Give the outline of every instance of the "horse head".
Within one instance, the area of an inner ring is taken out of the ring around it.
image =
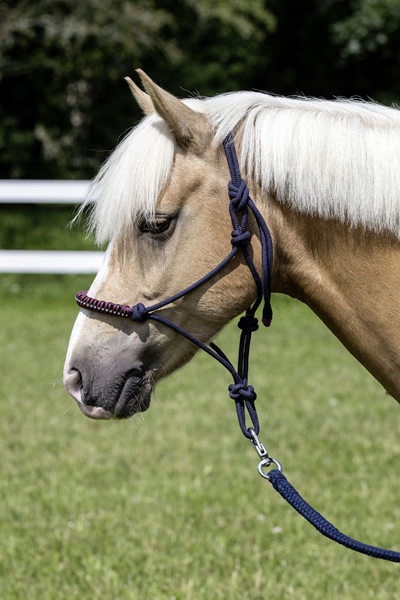
[[[128,83],[136,100],[146,114],[145,118],[113,154],[93,185],[98,196],[92,219],[100,241],[109,240],[109,245],[104,262],[88,293],[101,300],[130,305],[156,303],[175,294],[203,276],[223,260],[232,248],[227,186],[230,176],[222,146],[214,143],[214,132],[202,109],[201,101],[182,102],[156,85],[141,71],[140,76],[146,92],[141,91],[130,79]],[[148,408],[155,383],[187,362],[197,350],[195,345],[161,323],[150,321],[140,322],[92,312],[82,308],[78,316],[70,340],[64,372],[64,385],[85,415],[96,419],[125,418]],[[240,252],[213,279],[187,295],[162,308],[159,313],[204,342],[214,337],[226,323],[244,310],[256,298],[256,286]],[[260,260],[259,241],[255,235],[249,249],[258,267]]]

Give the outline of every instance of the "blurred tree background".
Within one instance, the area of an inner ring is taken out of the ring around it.
[[[123,0],[112,2],[104,0],[4,0],[0,5],[0,178],[91,178],[117,142],[119,137],[141,118],[123,79],[125,75],[134,76],[134,68],[141,67],[161,85],[181,97],[194,93],[206,96],[237,89],[260,89],[279,94],[303,94],[328,97],[356,95],[389,104],[400,100],[400,0]]]

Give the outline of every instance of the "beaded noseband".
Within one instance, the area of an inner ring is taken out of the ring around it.
[[[250,197],[246,183],[241,177],[238,161],[232,136],[230,134],[223,143],[231,177],[228,187],[230,200],[229,211],[233,225],[232,238],[232,250],[225,259],[207,274],[190,286],[166,299],[147,307],[140,302],[132,307],[90,298],[85,290],[76,294],[76,302],[81,308],[113,316],[128,318],[138,322],[144,322],[149,319],[159,322],[171,328],[216,359],[231,373],[234,383],[229,386],[229,395],[235,402],[238,421],[243,434],[249,439],[256,450],[260,459],[258,469],[261,476],[268,480],[285,500],[323,535],[346,547],[369,556],[393,562],[400,562],[400,553],[365,544],[343,534],[305,501],[284,476],[280,463],[269,455],[258,437],[260,428],[255,406],[256,394],[253,387],[248,384],[248,375],[251,334],[258,329],[258,321],[254,314],[264,299],[262,318],[263,325],[269,326],[272,318],[272,311],[270,302],[273,253],[272,239],[268,228],[261,214]],[[238,325],[241,330],[237,371],[220,348],[213,343],[205,344],[158,312],[162,308],[185,296],[210,280],[224,269],[238,253],[240,248],[254,279],[257,290],[257,298],[253,305],[248,308],[244,316],[239,320]],[[261,243],[262,259],[261,277],[259,276],[247,247],[250,242],[251,235],[248,229],[248,213],[250,209],[257,224]],[[246,410],[250,418],[253,426],[246,427]],[[265,472],[272,464],[276,467],[269,472]]]

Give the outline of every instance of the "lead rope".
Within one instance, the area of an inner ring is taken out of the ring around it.
[[[219,362],[231,373],[234,383],[229,386],[229,395],[235,402],[238,423],[243,434],[252,444],[259,456],[258,471],[290,505],[323,535],[336,542],[350,549],[369,556],[393,562],[400,562],[400,553],[365,544],[349,537],[339,531],[303,499],[282,473],[282,467],[278,460],[269,456],[266,449],[259,439],[260,426],[255,406],[256,394],[253,386],[248,384],[249,355],[252,333],[258,329],[258,320],[254,315],[263,300],[262,323],[269,327],[272,317],[272,311],[270,301],[273,252],[272,239],[265,221],[250,197],[248,188],[241,176],[233,139],[230,134],[223,142],[231,177],[228,188],[230,200],[229,210],[234,229],[232,233],[232,250],[224,260],[206,275],[196,282],[173,296],[148,307],[140,303],[131,307],[90,298],[85,290],[76,294],[76,302],[82,308],[107,314],[129,318],[135,321],[142,322],[151,319],[169,327],[196,345]],[[239,321],[238,326],[241,330],[237,371],[220,348],[213,343],[207,345],[171,321],[155,311],[181,298],[202,285],[223,270],[226,265],[232,261],[238,252],[240,247],[254,279],[257,290],[257,299]],[[251,210],[258,227],[262,251],[262,273],[260,278],[247,248],[251,235],[247,228],[249,208]],[[250,418],[252,426],[247,428],[246,419],[246,411]],[[270,471],[266,471],[272,464],[276,467]]]
[[[244,435],[249,438],[260,458],[258,469],[261,476],[269,481],[277,492],[302,516],[324,536],[352,550],[372,557],[394,562],[400,562],[400,553],[366,544],[356,540],[342,533],[306,502],[303,498],[289,482],[282,472],[282,466],[276,459],[269,457],[266,449],[258,438],[259,430],[257,413],[253,401],[250,413],[248,403],[245,403],[253,424],[257,422],[257,428],[244,429],[244,416],[241,409],[238,413],[239,424]],[[259,228],[262,243],[263,279],[263,291],[264,299],[270,297],[270,285],[272,269],[272,240],[263,218],[260,214],[256,215],[254,209],[258,211],[248,194],[247,186],[241,178],[240,171],[232,138],[229,136],[224,144],[232,180],[229,186],[229,191],[245,186],[247,191],[241,191],[242,198],[247,197],[247,203],[255,215]],[[251,333],[248,329],[246,333],[242,331],[239,355],[239,364],[242,364],[247,382],[248,361],[250,348]],[[268,326],[271,322],[272,312],[269,302],[266,302],[263,313],[263,323]],[[249,319],[248,327],[253,331],[259,328]],[[266,473],[263,469],[268,468],[273,464],[277,467]],[[253,395],[255,401],[256,396],[253,388],[251,387]]]

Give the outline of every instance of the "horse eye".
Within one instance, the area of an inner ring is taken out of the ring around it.
[[[172,219],[168,217],[156,217],[151,219],[146,220],[142,220],[139,224],[139,231],[142,233],[148,233],[152,235],[159,235],[167,232],[171,225]]]

